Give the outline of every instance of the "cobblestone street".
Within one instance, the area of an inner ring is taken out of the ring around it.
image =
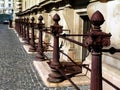
[[[72,87],[67,87],[51,88],[45,87],[43,83],[35,70],[32,64],[32,60],[34,60],[34,55],[31,55],[27,54],[23,47],[21,42],[19,40],[14,31],[15,30],[8,29],[8,27],[9,26],[0,24],[0,90],[76,90]],[[88,86],[81,86],[81,90],[88,90]]]

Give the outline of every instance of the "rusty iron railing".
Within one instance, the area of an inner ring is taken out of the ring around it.
[[[62,26],[59,25],[60,18],[58,14],[55,14],[54,18],[53,16],[53,19],[55,23],[49,29],[42,23],[43,17],[41,16],[38,18],[40,23],[36,24],[39,31],[38,46],[36,47],[35,44],[34,30],[35,26],[34,19],[32,16],[32,24],[31,22],[28,26],[31,26],[32,30],[31,36],[31,40],[30,45],[31,43],[31,47],[30,51],[36,51],[36,48],[37,48],[37,53],[38,51],[36,58],[43,61],[45,59],[43,43],[45,44],[42,39],[42,35],[43,31],[44,33],[52,35],[54,39],[54,43],[53,46],[52,46],[48,44],[49,46],[53,47],[53,58],[50,60],[49,65],[51,68],[52,73],[49,74],[49,76],[48,81],[51,82],[55,83],[56,82],[60,82],[66,79],[69,80],[76,89],[76,90],[80,90],[70,78],[79,73],[81,73],[82,72],[77,72],[71,73],[70,77],[69,75],[68,77],[64,71],[64,68],[59,60],[60,58],[60,53],[63,53],[63,55],[67,56],[72,63],[80,68],[82,67],[87,69],[87,70],[91,71],[91,79],[90,90],[101,90],[103,89],[102,84],[102,80],[104,81],[117,90],[119,90],[120,88],[116,86],[109,81],[102,77],[102,52],[109,52],[112,54],[117,53],[115,52],[120,52],[120,49],[117,49],[113,47],[109,49],[103,49],[103,47],[111,46],[110,45],[110,40],[111,34],[109,33],[102,32],[102,31],[100,28],[100,27],[103,23],[105,21],[103,15],[98,11],[96,11],[92,16],[90,20],[93,25],[93,27],[90,32],[83,35],[77,34],[62,34],[63,31]],[[75,62],[65,53],[60,50],[59,45],[59,38],[65,39],[66,40],[83,47],[88,49],[92,56],[92,65],[91,69],[88,68],[86,64],[79,64]],[[16,22],[15,24],[19,27],[15,27],[16,31],[20,34],[18,35],[25,35],[22,33],[27,33],[23,31],[25,22],[24,24],[24,19],[16,19],[15,22]],[[85,37],[85,39],[83,43],[81,43],[72,39],[68,38],[70,36],[79,36]],[[27,24],[30,22],[26,21],[26,25]],[[28,31],[30,30],[28,29],[27,29]],[[26,27],[28,28],[30,27]]]

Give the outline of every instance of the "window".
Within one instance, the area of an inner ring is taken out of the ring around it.
[[[1,2],[0,7],[4,7],[4,3],[2,3]]]
[[[83,34],[85,34],[90,31],[91,26],[90,21],[88,17],[88,15],[81,15],[83,16],[79,16],[83,19]],[[86,60],[85,59],[87,55],[87,49],[83,48],[82,49],[82,60]],[[83,37],[83,41],[84,43],[84,39]]]
[[[11,7],[11,4],[8,4],[9,7]]]
[[[4,7],[4,4],[1,4],[1,7]]]

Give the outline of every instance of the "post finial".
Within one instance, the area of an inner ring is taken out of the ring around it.
[[[60,16],[56,13],[53,18],[53,20],[55,21],[55,25],[56,23],[57,25],[60,20]]]
[[[31,21],[34,21],[36,19],[33,17],[32,16]]]
[[[102,16],[101,12],[97,11],[92,15],[90,22],[91,20],[91,23],[95,26],[99,26],[103,24],[105,20],[104,19],[103,14]]]
[[[58,34],[62,33],[62,28],[64,28],[60,25],[59,24],[58,22],[60,21],[60,16],[56,13],[53,17],[54,23],[55,21],[54,25],[51,26],[51,30],[52,28],[51,32],[56,36]]]
[[[37,25],[40,31],[41,28],[42,29],[44,24],[42,23],[43,17],[41,15],[38,17],[38,21],[39,21]]]
[[[38,19],[40,21],[44,20],[42,19],[44,18],[40,15]]]

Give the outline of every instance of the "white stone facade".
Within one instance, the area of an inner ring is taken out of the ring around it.
[[[11,14],[13,9],[13,0],[0,0],[0,14],[4,13],[7,14]]]

